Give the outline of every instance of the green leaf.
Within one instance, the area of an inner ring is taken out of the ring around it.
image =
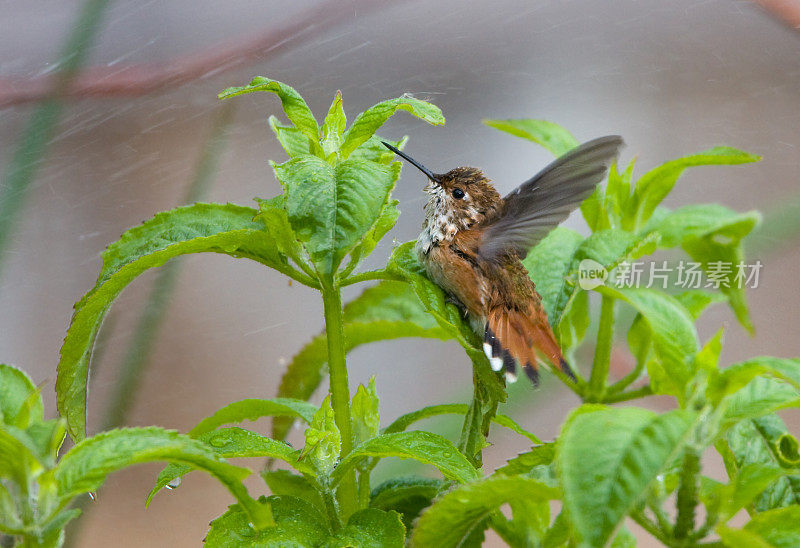
[[[759,161],[760,157],[733,148],[719,146],[699,153],[667,162],[647,172],[638,180],[629,204],[627,215],[634,220],[634,226],[639,227],[648,220],[656,208],[670,192],[677,180],[686,168],[695,166],[712,165],[731,165]]]
[[[787,384],[792,388],[777,389],[770,396],[768,401],[784,404],[790,404],[800,398],[800,360],[794,359],[784,359],[772,357],[758,357],[731,366],[721,371],[708,386],[707,396],[711,402],[719,402],[722,398],[736,393],[759,377],[771,377]],[[734,408],[726,410],[726,419],[736,418],[736,413],[742,403],[747,402],[761,399],[760,395],[751,392],[743,396],[737,401],[732,402]],[[769,412],[776,411],[768,406]]]
[[[323,548],[347,548],[351,547],[368,548],[402,548],[405,544],[405,535],[406,529],[398,512],[387,512],[374,508],[368,508],[355,512],[349,519],[347,525],[324,544]]]
[[[265,416],[299,418],[307,423],[311,422],[318,409],[315,405],[304,401],[290,398],[276,398],[271,400],[257,399],[247,399],[232,403],[220,409],[200,422],[187,434],[195,438],[205,433],[210,432],[225,424],[241,423],[245,420],[255,421]]]
[[[41,459],[47,462],[55,462],[60,448],[66,436],[65,422],[61,419],[52,419],[44,421],[38,422],[33,422],[25,431],[36,448]]]
[[[658,239],[658,234],[649,234],[638,236],[619,229],[609,229],[594,233],[585,239],[566,233],[566,229],[561,229],[562,235],[547,243],[545,249],[554,249],[551,253],[539,254],[539,248],[549,240],[556,231],[543,240],[541,244],[533,249],[524,262],[539,290],[545,279],[542,297],[551,325],[560,327],[563,317],[572,305],[576,294],[580,290],[579,277],[583,268],[589,265],[593,268],[602,267],[606,272],[610,272],[622,262],[633,260],[651,252],[655,249]],[[548,272],[541,272],[550,268],[548,261],[552,261],[552,269]],[[568,326],[564,327],[562,335],[567,334]]]
[[[605,194],[604,190],[601,186],[597,186],[592,194],[580,204],[580,210],[587,224],[592,232],[608,229],[612,227],[608,212],[605,210]]]
[[[496,423],[510,429],[516,433],[527,438],[530,441],[538,444],[542,442],[537,436],[526,430],[512,419],[506,415],[498,414],[491,419]]]
[[[695,322],[698,319],[708,306],[726,300],[721,294],[709,292],[701,289],[690,289],[673,296],[687,309]]]
[[[0,478],[9,478],[20,486],[28,486],[29,477],[35,478],[51,463],[43,462],[35,443],[25,431],[10,425],[0,424]]]
[[[204,443],[221,458],[266,457],[281,459],[300,472],[305,474],[314,475],[315,471],[312,467],[299,459],[300,452],[295,450],[285,443],[268,438],[254,432],[240,428],[232,427],[206,432],[195,438]],[[154,495],[186,474],[192,471],[193,466],[181,463],[172,463],[167,466],[159,473],[155,485],[148,495],[145,505],[149,505]]]
[[[109,474],[125,467],[144,462],[167,461],[186,464],[196,469],[204,470],[216,477],[234,496],[245,509],[251,522],[260,528],[273,522],[268,507],[258,506],[249,496],[241,480],[250,475],[250,471],[227,463],[205,444],[176,432],[155,427],[118,429],[102,433],[76,444],[60,461],[56,469],[48,474],[52,474],[57,484],[59,495],[67,500],[79,494],[97,490]]]
[[[482,347],[482,337],[478,336],[457,307],[453,305],[439,286],[428,279],[414,249],[414,242],[408,242],[395,249],[386,268],[387,274],[406,280],[411,286],[424,308],[448,334],[462,346],[473,364],[473,378],[474,390],[473,399],[463,425],[459,447],[473,463],[480,464],[480,451],[485,445],[485,438],[498,405],[506,399],[505,387],[498,373],[492,372]]]
[[[414,246],[415,242],[411,241],[398,246],[393,252],[386,269],[388,274],[404,280],[411,285],[424,310],[434,318],[437,324],[463,347],[471,358],[480,359],[484,354],[481,346],[481,342],[472,329],[464,319],[462,314],[456,306],[449,302],[443,290],[436,284],[427,278],[424,268],[419,261]]]
[[[335,423],[334,413],[330,400],[332,396],[328,395],[314,416],[309,427],[305,430],[305,446],[302,453],[302,457],[308,457],[314,468],[320,474],[326,476],[330,474],[338,460],[341,447],[341,438],[339,430]]]
[[[342,161],[333,167],[318,157],[307,155],[293,158],[282,164],[273,166],[276,176],[286,190],[285,206],[291,224],[295,232],[304,245],[319,274],[327,276],[335,272],[344,257],[365,235],[376,223],[399,174],[399,162],[388,166],[364,160],[355,159]]]
[[[470,462],[479,469],[482,465],[482,451],[488,444],[487,439],[491,423],[495,419],[498,405],[507,399],[504,385],[499,379],[497,374],[488,367],[487,358],[468,351],[472,362],[473,382],[473,397],[463,422],[458,445],[460,451],[469,458]]]
[[[244,546],[251,548],[271,548],[319,546],[330,537],[330,532],[326,525],[327,521],[323,514],[311,504],[299,498],[290,496],[260,497],[257,504],[264,508],[271,508],[275,522],[274,526],[265,528],[259,531],[254,529],[248,517],[239,504],[231,505],[225,514],[211,522],[211,526],[205,540],[206,545],[217,548],[240,548]]]
[[[527,119],[507,119],[505,120],[484,120],[483,123],[489,126],[511,134],[534,142],[545,148],[557,158],[579,145],[577,139],[563,127],[545,120]]]
[[[70,435],[78,442],[85,436],[86,396],[89,361],[99,327],[113,300],[133,279],[147,269],[161,266],[171,258],[189,253],[208,252],[224,253],[236,257],[249,258],[288,274],[292,269],[263,228],[263,224],[252,219],[256,213],[254,209],[231,205],[196,204],[156,215],[152,220],[128,231],[103,254],[103,266],[96,284],[75,306],[75,311],[61,351],[56,388],[59,413],[66,419]]]
[[[80,516],[82,512],[78,508],[61,511],[51,518],[46,525],[42,528],[39,537],[34,540],[41,544],[27,544],[23,543],[23,546],[40,546],[43,548],[59,547],[63,545],[65,537],[64,529],[70,521]],[[29,536],[26,541],[30,542],[32,540]]]
[[[566,513],[563,509],[556,517],[550,527],[545,534],[542,542],[543,548],[554,548],[566,546],[570,539],[570,527]]]
[[[700,347],[692,318],[678,300],[657,290],[642,288],[632,288],[616,289],[609,287],[598,287],[597,292],[625,301],[635,308],[645,319],[649,325],[655,351],[661,366],[665,369],[668,386],[665,386],[666,392],[682,399],[684,388],[693,375],[692,358]]]
[[[741,324],[749,330],[753,330],[747,310],[745,292],[749,270],[744,260],[742,241],[760,222],[762,216],[756,211],[740,214],[716,204],[686,206],[668,214],[655,223],[655,231],[661,234],[660,246],[667,248],[679,245],[696,261],[700,263],[707,276],[706,285],[715,287],[727,296],[731,306]]]
[[[345,279],[363,260],[373,252],[379,242],[394,226],[400,214],[397,206],[399,202],[396,200],[390,200],[382,208],[379,216],[370,230],[366,232],[364,236],[361,240],[350,252],[350,259],[345,269],[343,269],[342,276]]]
[[[636,548],[637,545],[636,538],[623,524],[618,530],[616,535],[610,544],[610,548]]]
[[[31,423],[43,421],[43,404],[38,390],[31,379],[25,372],[10,365],[0,364],[0,420],[6,424],[21,428],[25,428]]]
[[[291,125],[282,125],[276,117],[272,115],[268,119],[268,123],[282,147],[290,158],[307,154],[311,154],[309,138],[299,129]]]
[[[414,431],[380,435],[371,439],[357,447],[340,462],[333,474],[334,481],[340,480],[351,468],[355,466],[363,459],[369,457],[385,458],[389,457],[410,458],[426,464],[430,464],[438,468],[445,478],[464,483],[481,477],[479,473],[449,440],[436,434],[422,431]]]
[[[745,419],[758,418],[784,408],[800,406],[800,392],[792,386],[780,380],[764,377],[755,377],[751,381],[728,397],[723,422],[721,428],[725,429]],[[728,378],[723,378],[723,383],[728,379],[733,385],[737,380]],[[710,392],[708,396],[712,399],[716,396],[715,392]],[[720,385],[715,383],[712,387],[716,388]],[[727,371],[727,369],[723,371],[723,376]]]
[[[364,143],[394,114],[399,110],[404,110],[432,125],[441,125],[446,122],[439,108],[432,104],[410,97],[401,97],[379,103],[359,114],[351,126],[344,134],[340,152],[341,158],[346,158]]]
[[[621,222],[625,213],[630,196],[632,175],[636,160],[634,158],[628,165],[624,171],[620,173],[616,164],[612,164],[609,173],[605,193],[605,208],[609,213],[610,219],[614,228],[619,228],[622,224]]]
[[[601,546],[606,544],[622,520],[644,496],[649,486],[682,447],[692,427],[693,416],[686,411],[674,410],[661,415],[639,408],[607,408],[599,406],[582,406],[571,413],[559,437],[556,458],[558,475],[564,494],[564,504],[577,535],[586,545]]]
[[[413,423],[436,416],[447,414],[465,415],[469,410],[468,404],[440,404],[438,405],[429,406],[403,415],[399,417],[383,430],[383,433],[387,434],[405,431]],[[538,437],[532,433],[524,429],[512,419],[505,415],[499,414],[492,417],[492,421],[501,426],[508,428],[518,434],[527,438],[534,443],[541,443]]]
[[[449,485],[447,481],[436,479],[412,476],[408,477],[393,478],[381,484],[372,491],[371,495],[370,506],[386,511],[392,510],[401,514],[404,525],[407,529],[411,529],[413,521],[418,517],[422,510],[430,505],[432,500],[444,489]]]
[[[734,548],[745,546],[757,548],[793,548],[800,545],[800,507],[795,506],[768,511],[753,517],[749,523],[742,529],[735,530],[723,526],[716,529],[725,545]]]
[[[540,501],[530,498],[518,498],[509,502],[512,519],[507,521],[500,512],[496,511],[491,515],[490,522],[492,527],[510,546],[541,546],[546,535],[551,519],[551,510],[549,501]]]
[[[330,107],[322,127],[322,146],[323,152],[326,156],[337,152],[341,143],[341,138],[346,126],[346,117],[343,106],[341,91],[337,91],[336,95]]]
[[[496,470],[496,474],[509,475],[507,476],[529,474],[535,468],[541,466],[547,466],[551,465],[555,457],[556,443],[545,443],[534,447],[530,451],[520,454],[516,457],[508,461],[506,465]]]
[[[778,469],[783,468],[795,471],[800,463],[800,458],[797,453],[797,441],[787,430],[782,420],[776,415],[772,414],[760,418],[743,420],[728,431],[725,441],[731,456],[725,462],[729,476],[734,477],[743,469],[749,465],[760,465]],[[772,483],[755,501],[753,508],[759,512],[777,508],[800,504],[800,475],[787,475]]]
[[[361,295],[345,305],[343,312],[344,318],[345,351],[349,352],[360,345],[376,341],[407,337],[416,337],[446,339],[451,338],[424,309],[408,284],[396,281],[384,281],[365,290]],[[282,379],[279,391],[279,395],[308,399],[323,380],[323,368],[327,361],[327,340],[324,333],[314,338],[294,357]],[[283,439],[291,424],[290,420],[276,419],[273,424],[273,438]]]
[[[697,371],[704,370],[708,372],[715,372],[718,366],[720,354],[722,349],[722,343],[724,328],[720,328],[714,336],[698,351],[693,360],[693,368]]]
[[[757,497],[779,478],[786,474],[781,468],[763,464],[751,463],[743,466],[735,475],[727,485],[720,485],[717,489],[716,497],[720,504],[719,512],[722,523],[726,522],[740,510],[751,505]]]
[[[219,99],[225,99],[244,94],[259,91],[275,93],[281,101],[283,109],[287,117],[310,141],[317,143],[320,137],[318,124],[312,112],[300,94],[293,88],[283,83],[264,77],[259,76],[252,79],[250,83],[244,86],[227,88],[218,94]]]
[[[572,259],[579,245],[584,241],[584,237],[574,230],[559,226],[553,230],[536,246],[530,250],[523,262],[536,286],[537,291],[542,298],[542,302],[551,324],[557,324],[556,320],[560,317],[561,313],[560,305],[561,295],[567,292],[567,279],[572,267]]]
[[[563,351],[567,352],[577,346],[583,339],[590,324],[591,317],[590,313],[588,292],[584,291],[579,291],[573,295],[562,315],[556,332],[558,340]]]
[[[751,368],[759,373],[756,374],[769,375],[792,384],[795,388],[800,389],[800,359],[792,359],[780,358],[769,356],[760,356],[732,366],[725,371],[731,371],[734,369],[742,369],[746,370]]]
[[[744,213],[739,213],[718,204],[697,204],[685,206],[670,212],[666,212],[645,227],[645,231],[649,229],[657,231],[661,236],[659,241],[660,247],[670,248],[682,245],[688,239],[709,236],[713,236],[720,240],[724,240],[732,244],[737,244],[754,229],[760,220],[760,214],[755,211]]]
[[[380,431],[380,425],[379,400],[376,392],[375,383],[375,377],[372,376],[366,388],[362,385],[359,385],[352,401],[351,412],[353,423],[354,444],[358,445],[378,435]]]
[[[724,546],[731,548],[737,548],[745,546],[749,548],[771,548],[771,545],[767,543],[756,535],[742,529],[733,529],[720,525],[716,529]]]
[[[522,477],[505,477],[499,476],[488,478],[463,485],[443,495],[420,516],[412,532],[411,543],[417,546],[460,546],[464,539],[470,536],[476,527],[485,527],[485,518],[492,512],[504,504],[518,501],[537,502],[546,502],[559,497],[558,490],[539,481]]]
[[[272,471],[266,470],[261,472],[262,477],[273,495],[289,495],[300,498],[312,504],[322,513],[326,511],[323,499],[320,493],[309,480],[302,476],[295,474],[287,470],[276,470]]]
[[[285,196],[281,194],[268,200],[255,199],[259,206],[259,212],[254,219],[262,222],[269,238],[280,254],[279,258],[288,263],[287,258],[311,276],[311,268],[307,264],[307,256],[291,226],[285,206]],[[309,279],[304,279],[302,274],[290,267],[290,269],[278,270],[304,284],[317,288],[316,282]]]
[[[345,305],[343,311],[344,320],[346,324],[367,324],[375,322],[410,323],[409,327],[419,328],[419,333],[434,331],[436,339],[446,337],[445,333],[438,327],[434,319],[429,316],[408,284],[398,281],[381,281],[377,285],[367,288],[356,298]],[[423,336],[418,334],[412,336]]]
[[[606,229],[594,233],[584,240],[575,252],[571,270],[576,271],[580,265],[581,261],[590,260],[599,264],[609,272],[624,262],[634,260],[655,251],[660,235],[652,233],[641,235],[636,235],[620,229]]]
[[[350,154],[349,159],[362,159],[376,162],[387,165],[392,163],[395,158],[395,154],[386,148],[383,144],[383,141],[402,151],[408,140],[407,135],[399,140],[394,140],[374,135]]]
[[[14,530],[20,529],[24,526],[19,516],[16,502],[3,482],[0,482],[0,532],[10,532]]]
[[[613,163],[609,168],[608,179],[605,189],[599,185],[590,197],[581,204],[581,210],[585,220],[593,232],[610,228],[622,228],[626,209],[630,196],[632,174],[635,163],[635,158],[628,165],[624,172],[620,173],[617,164]]]

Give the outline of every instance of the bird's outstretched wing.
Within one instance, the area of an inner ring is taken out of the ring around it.
[[[556,160],[505,197],[505,204],[500,216],[486,228],[478,252],[486,260],[496,260],[513,250],[523,259],[527,252],[559,224],[584,200],[593,192],[596,186],[605,176],[610,165],[616,158],[624,142],[620,136],[606,136],[584,143]]]

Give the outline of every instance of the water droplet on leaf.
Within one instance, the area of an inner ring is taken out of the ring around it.
[[[178,488],[181,484],[182,479],[180,476],[171,480],[166,486],[167,489],[173,490]]]
[[[228,444],[228,440],[222,436],[218,436],[213,438],[209,439],[209,444],[213,446],[219,448],[223,447]]]

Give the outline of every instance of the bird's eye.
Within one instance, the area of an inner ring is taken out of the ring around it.
[[[452,193],[454,198],[458,199],[462,199],[463,198],[465,194],[463,190],[459,188],[455,188]]]

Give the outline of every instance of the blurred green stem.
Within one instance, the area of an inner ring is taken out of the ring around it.
[[[634,511],[629,515],[632,519],[654,537],[659,540],[666,546],[671,546],[672,544],[671,539],[662,532],[657,525],[655,525],[642,511]]]
[[[745,239],[745,251],[747,257],[762,258],[779,253],[785,249],[796,246],[797,238],[800,233],[800,194],[793,194],[784,198],[779,205],[775,207],[765,214],[762,222],[750,236]]]
[[[345,357],[343,326],[343,316],[340,287],[334,286],[331,280],[322,280],[322,286],[321,291],[323,300],[325,324],[327,336],[328,360],[330,382],[331,402],[335,417],[335,421],[341,436],[341,446],[340,459],[346,456],[353,450],[353,438],[348,375]],[[338,498],[340,511],[344,522],[357,509],[357,491],[355,471],[351,469],[343,479],[338,489]]]
[[[604,403],[614,403],[636,399],[652,395],[653,393],[651,386],[648,384],[639,388],[625,392],[620,392],[605,396],[602,401]]]
[[[680,482],[676,497],[677,516],[674,531],[674,539],[682,541],[686,540],[693,531],[695,526],[695,509],[698,503],[698,476],[700,472],[700,456],[697,450],[690,446],[685,449],[680,476]]]
[[[609,371],[614,332],[614,310],[615,302],[613,298],[603,294],[602,299],[597,341],[592,369],[588,387],[588,393],[584,396],[584,401],[597,402],[603,401],[605,393]]]
[[[483,358],[477,359],[472,359],[473,372],[473,397],[467,412],[464,417],[458,448],[476,468],[480,468],[482,464],[482,450],[486,445],[486,440],[492,420],[495,417],[499,402],[493,400],[489,394],[488,389],[481,377],[482,368],[485,374],[494,375],[489,371],[489,367]]]
[[[406,280],[402,277],[391,273],[386,270],[379,270],[375,271],[368,271],[366,272],[353,274],[340,281],[339,285],[342,287],[365,281],[380,280],[393,280],[404,281]]]
[[[15,223],[24,203],[27,191],[42,164],[62,111],[62,103],[58,96],[60,92],[68,87],[84,63],[99,28],[103,13],[110,0],[86,0],[57,63],[58,71],[55,78],[51,96],[38,105],[32,114],[15,151],[3,175],[0,199],[0,267],[2,267],[5,251]]]
[[[155,342],[177,278],[179,263],[173,261],[166,264],[160,269],[131,340],[127,346],[122,364],[105,415],[104,430],[124,425],[134,401]],[[229,126],[234,110],[234,102],[226,102],[215,119],[210,135],[204,145],[185,199],[185,203],[192,203],[201,199],[206,194],[207,189],[217,170],[218,162],[226,142],[225,130]],[[67,530],[64,546],[75,546],[85,519],[75,521]],[[74,506],[86,513],[91,507],[90,499],[82,496]],[[111,330],[111,325],[104,325],[99,336],[104,338]],[[94,362],[100,362],[100,357],[95,349]]]
[[[481,411],[482,406],[476,390],[464,419],[458,447],[461,452],[466,456],[475,467],[480,467],[482,464],[482,457],[481,450],[483,447],[484,437],[482,432],[483,414]]]
[[[147,302],[140,317],[132,339],[128,345],[106,418],[103,430],[121,426],[125,423],[135,398],[152,351],[179,272],[179,263],[171,262],[164,265],[158,274]],[[209,137],[204,146],[184,202],[189,205],[203,198],[210,183],[217,171],[218,161],[227,140],[225,130],[229,125],[233,114],[232,102],[226,102],[215,119]]]
[[[644,360],[637,360],[637,363],[633,370],[627,375],[609,387],[606,392],[606,399],[613,395],[620,393],[640,378],[646,364]]]

